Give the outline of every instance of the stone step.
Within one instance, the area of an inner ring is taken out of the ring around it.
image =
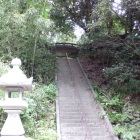
[[[67,111],[73,112],[77,111],[80,112],[78,111],[83,112],[91,112],[89,113],[95,112],[93,113],[98,112],[100,111],[100,108],[96,107],[98,108],[92,108],[88,107],[90,108],[84,107],[79,107],[81,106],[77,107],[63,107],[59,106],[61,107],[60,112],[62,111],[63,112],[69,112]]]
[[[63,110],[68,109],[66,110],[71,109],[77,109],[88,110],[92,111],[93,110],[94,111],[99,110],[100,112],[100,107],[96,105],[92,106],[91,105],[87,105],[87,106],[83,104],[81,105],[74,105],[76,106],[72,105],[74,106],[68,105],[64,104],[66,105],[60,104],[59,107],[60,105],[60,110]]]
[[[88,99],[86,102],[86,99],[83,103],[83,101],[81,101],[85,99],[70,99],[72,100],[68,99],[71,97],[67,97],[69,98],[64,100],[66,101],[62,101],[65,99],[61,100],[59,100],[59,104],[66,105],[70,105],[76,103],[74,104],[81,105],[97,105],[97,102],[96,101],[92,102],[88,102]]]
[[[97,109],[93,109],[87,108],[89,109],[79,108],[81,107],[77,108],[62,108],[60,109],[60,113],[66,114],[64,113],[70,113],[77,112],[83,114],[81,113],[85,114],[83,113],[88,113],[93,115],[98,114],[101,112],[97,107]]]
[[[90,116],[88,115],[97,116],[95,115],[100,116],[101,112],[101,111],[98,110],[94,111],[90,111],[76,110],[78,111],[72,110],[62,110],[64,111],[60,111],[60,116],[64,116],[69,114],[70,116],[75,115],[77,115]]]
[[[109,129],[105,126],[107,125],[102,124],[104,125],[97,125],[93,124],[95,125],[91,124],[93,125],[89,124],[85,125],[86,124],[76,125],[76,128],[75,125],[71,124],[72,125],[66,125],[62,124],[62,126],[65,126],[62,128],[66,129],[70,129],[68,128],[73,129],[75,128],[76,129],[86,128],[84,127],[86,126],[91,129],[96,130],[94,129],[100,130],[98,129],[102,130],[101,129],[105,130],[103,129],[107,130]]]
[[[113,140],[113,137],[111,136],[62,136],[61,140]]]
[[[72,102],[68,102],[70,101],[65,102],[59,101],[59,104],[63,106],[73,106],[71,105],[75,106],[73,105],[78,106],[86,106],[84,107],[89,106],[96,107],[100,106],[96,103],[85,102],[81,101],[81,102],[77,100],[78,101]],[[76,103],[74,104],[71,103]]]
[[[77,114],[79,115],[60,115],[60,119],[80,119],[84,118],[89,119],[99,119],[101,118],[97,115],[89,115],[91,114],[87,115]]]
[[[59,99],[63,101],[63,99],[65,103],[67,99],[69,101],[73,101],[77,100],[82,99],[86,101],[88,102],[95,101],[96,103],[96,100],[94,99],[90,100],[88,100],[92,98],[90,96],[89,98],[86,94],[85,96],[79,95],[81,96],[74,95],[74,93],[70,93],[75,96],[68,97],[70,96],[60,96],[62,93],[60,94],[59,95]],[[82,98],[82,97],[83,97],[84,98]]]
[[[63,112],[60,113],[60,118],[65,119],[76,119],[77,117],[77,120],[79,116],[79,120],[81,118],[94,119],[102,119],[102,120],[105,118],[101,118],[99,114],[101,113],[97,113],[93,114],[95,113],[86,112],[82,113],[83,112],[71,112],[63,113],[65,112],[61,113]]]
[[[61,127],[82,127],[80,126],[84,125],[83,121],[79,120],[81,121],[74,121],[76,122],[72,121],[70,122],[72,123],[62,122],[61,123]],[[101,122],[96,123],[98,122],[90,122],[90,121],[86,123],[87,126],[92,127],[101,127],[99,126],[103,127],[107,125],[105,123],[100,121]]]
[[[81,112],[81,109],[79,108],[61,108],[61,106],[59,111],[62,112]]]
[[[65,131],[63,132],[62,130],[62,134],[66,136],[97,136],[100,137],[98,136],[103,137],[107,136],[107,134],[108,132],[99,131],[99,133],[97,130],[97,132],[86,130],[88,131],[80,131],[76,132],[76,131],[71,132]]]
[[[108,131],[105,126],[103,127],[99,126],[101,127],[91,127],[87,125],[83,126],[77,127],[69,127],[61,128],[61,132],[65,134],[66,133],[70,132],[71,133],[76,132],[80,132],[85,133],[87,131],[96,132],[100,132],[104,133],[108,132]]]
[[[64,101],[59,101],[59,105],[63,107],[64,105],[64,107],[67,106],[80,106],[85,107],[89,106],[93,108],[95,107],[99,107],[99,106],[95,101],[94,103],[92,102],[93,103],[80,101],[76,100],[78,101],[74,101],[70,102],[72,101],[68,101],[62,102]]]
[[[61,107],[60,105],[60,113],[61,111],[64,112],[82,112],[80,111],[84,112],[88,112],[92,113],[93,112],[99,111],[101,110],[97,107],[98,108],[92,108],[88,107],[90,108],[76,107],[70,107],[72,108],[68,107],[67,108],[65,107]]]
[[[100,118],[100,112],[98,113],[97,111],[96,113],[94,112],[95,113],[83,112],[78,113],[80,112],[60,112],[60,116],[78,116],[82,115],[86,116],[90,116],[94,117],[95,116],[99,116]]]
[[[88,119],[84,118],[82,119],[60,119],[61,123],[88,123],[101,124],[99,125],[103,124],[104,121],[103,121],[99,119]]]
[[[87,103],[89,104],[85,103],[78,102],[74,104],[73,104],[66,102],[68,103],[62,102],[61,103],[60,101],[59,106],[61,106],[61,108],[65,108],[69,107],[70,108],[74,107],[77,108],[75,107],[79,108],[77,107],[88,108],[90,107],[95,108],[99,108],[99,105],[97,104],[91,104]]]
[[[74,92],[72,93],[62,93],[58,95],[62,97],[60,98],[74,98],[75,96],[75,99],[82,99],[89,100],[87,99],[91,97],[87,97],[87,95],[85,94],[78,96],[80,95],[78,95]]]

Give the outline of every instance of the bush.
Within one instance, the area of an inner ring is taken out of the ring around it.
[[[33,138],[35,140],[55,140],[57,135],[56,135],[55,116],[55,106],[56,90],[56,86],[51,84],[47,86],[41,86],[37,85],[36,89],[32,92],[26,93],[24,99],[28,102],[29,106],[21,115],[21,118],[23,122],[24,127],[26,131],[26,136]]]
[[[133,94],[135,95],[139,93],[140,93],[139,84],[140,86],[140,81],[134,73],[134,69],[136,72],[136,69],[132,68],[132,67],[125,64],[120,63],[120,64],[112,66],[111,68],[106,68],[104,72],[105,79],[115,91],[121,93],[125,93],[133,95]]]
[[[0,77],[7,72],[10,68],[7,63],[3,63],[0,59]],[[0,108],[0,131],[2,127],[7,116],[7,115],[1,107]],[[4,98],[4,91],[0,90],[0,100],[3,100]]]
[[[7,72],[10,68],[8,64],[7,63],[3,63],[0,59],[0,76],[1,76]]]
[[[24,63],[23,64],[24,69],[26,69],[26,73],[29,77],[32,76],[34,77],[35,82],[48,84],[52,83],[55,79],[56,60],[56,58],[55,53],[49,53],[44,46],[40,46],[36,48],[36,52],[35,56],[34,63],[30,63],[32,62],[32,57],[27,57],[24,59],[23,59],[24,57],[22,57]]]
[[[132,105],[130,102],[123,101],[125,100],[122,98],[122,94],[118,94],[111,91],[111,92],[107,90],[103,90],[98,87],[99,86],[94,86],[94,88],[96,95],[97,98],[100,102],[102,106],[106,112],[110,120],[114,127],[115,132],[118,136],[120,140],[139,140],[140,136],[140,130],[139,132],[140,124],[139,118],[140,108],[137,106]],[[101,113],[101,117],[103,117],[102,115]]]

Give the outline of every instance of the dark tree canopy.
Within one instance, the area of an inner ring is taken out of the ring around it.
[[[89,23],[90,19],[90,18],[92,11],[95,7],[98,2],[98,0],[66,0],[54,0],[53,2],[53,6],[50,13],[51,19],[53,19],[55,22],[57,27],[59,27],[63,30],[66,25],[68,30],[68,27],[72,28],[76,25],[80,26],[86,33],[87,31],[87,24]]]
[[[112,29],[118,24],[124,28],[125,32],[125,34],[133,34],[137,29],[137,32],[139,32],[140,20],[140,15],[139,17],[140,11],[140,1],[138,0],[121,0],[120,6],[120,10],[123,12],[120,15],[119,11],[115,11],[113,5],[116,2],[113,0],[54,0],[52,4],[52,8],[50,12],[50,16],[53,21],[55,22],[56,27],[58,27],[61,31],[66,32],[70,29],[71,29],[76,25],[80,26],[87,33],[92,34],[90,28],[89,30],[89,25],[93,25],[91,26],[98,32],[97,28],[94,28],[98,26],[100,30],[101,29],[100,27],[101,23],[108,31],[107,31],[109,36],[112,32]]]
[[[136,29],[138,33],[138,29],[139,27],[137,26],[140,26],[140,15],[139,17],[140,13],[140,2],[136,0],[132,0],[126,1],[123,0],[122,2],[122,6],[124,10],[125,8],[125,12],[124,16],[126,20],[126,32],[130,33],[131,34],[133,33],[135,29]]]

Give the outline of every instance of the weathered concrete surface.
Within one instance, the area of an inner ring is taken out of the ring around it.
[[[58,69],[57,77],[58,87],[58,93],[59,93],[57,101],[57,122],[58,132],[61,135],[60,140],[117,140],[117,137],[114,137],[114,136],[109,128],[106,121],[100,117],[101,110],[98,104],[94,98],[93,95],[92,91],[76,59],[69,59],[69,64],[67,59],[65,58],[59,58],[57,59]]]

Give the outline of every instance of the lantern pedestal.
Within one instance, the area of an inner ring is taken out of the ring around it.
[[[0,136],[0,140],[27,140],[29,139],[23,136],[2,136],[1,138]]]
[[[11,139],[12,140],[14,138],[20,140],[25,139],[27,139],[23,136],[25,132],[23,127],[22,124],[20,117],[20,115],[22,111],[23,110],[28,107],[28,104],[24,101],[18,98],[9,98],[9,99],[2,101],[0,101],[0,106],[3,107],[4,111],[8,114],[7,118],[1,131],[1,136],[0,140],[4,140],[3,139],[7,140]]]
[[[6,110],[4,111],[8,113],[8,116],[3,127],[1,131],[1,136],[20,136],[24,134],[25,132],[20,119],[20,116],[19,116],[21,112],[21,110]]]

